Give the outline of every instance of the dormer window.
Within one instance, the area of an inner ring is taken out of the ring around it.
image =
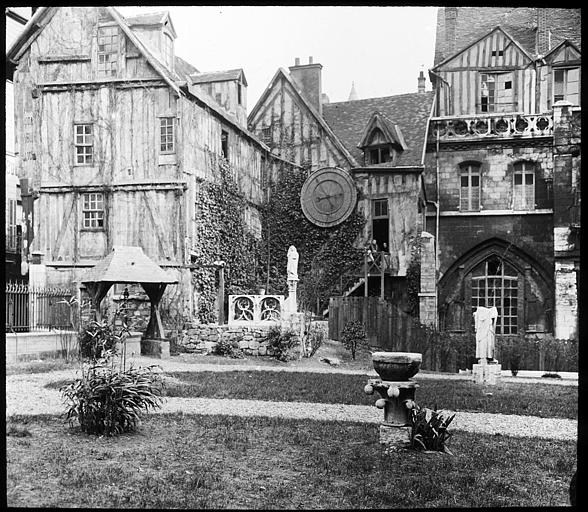
[[[371,165],[383,163],[392,161],[392,156],[391,145],[386,139],[383,133],[379,128],[375,128],[372,132],[368,142],[368,146],[365,151],[366,159],[367,163]]]
[[[389,145],[369,149],[369,164],[376,164],[383,163],[391,161],[390,149]]]
[[[173,41],[170,35],[164,32],[163,37],[163,56],[164,62],[168,68],[173,71]]]
[[[387,163],[393,163],[398,153],[408,149],[399,126],[393,123],[393,121],[380,112],[375,112],[366,126],[358,146],[364,153],[364,165],[375,165]]]
[[[97,50],[97,70],[99,76],[116,76],[118,71],[119,43],[119,35],[117,26],[103,26],[98,28],[97,41],[98,45]]]

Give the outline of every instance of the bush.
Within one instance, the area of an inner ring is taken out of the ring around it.
[[[114,333],[109,324],[105,322],[100,322],[93,320],[85,326],[79,340],[80,354],[84,358],[96,361],[105,357],[109,354],[116,354],[116,345],[118,338]]]
[[[140,368],[131,368],[123,371],[117,370],[109,365],[84,366],[81,377],[59,389],[67,404],[66,418],[71,424],[77,419],[83,432],[90,434],[112,436],[135,429],[143,413],[161,406],[162,382],[160,375],[154,371],[154,367]]]
[[[410,412],[411,436],[410,447],[419,450],[428,450],[445,452],[451,454],[446,445],[446,443],[453,433],[447,432],[447,428],[454,418],[456,414],[450,415],[444,411],[437,411],[432,409],[419,407],[415,402]]]
[[[322,345],[326,337],[324,330],[315,324],[314,326],[311,326],[307,332],[305,341],[306,345],[309,349],[307,357],[313,357],[314,355]]]
[[[341,335],[341,341],[347,349],[351,351],[352,359],[355,360],[356,351],[359,346],[367,346],[367,336],[365,331],[364,324],[358,321],[352,321],[346,323]]]
[[[267,336],[268,346],[273,352],[274,357],[279,360],[285,362],[292,359],[290,351],[298,344],[299,340],[298,335],[293,330],[289,329],[282,331],[280,327],[276,326],[272,326],[268,331]]]
[[[225,357],[236,358],[244,358],[243,353],[241,349],[234,347],[230,341],[220,338],[216,344],[213,350],[213,354]]]

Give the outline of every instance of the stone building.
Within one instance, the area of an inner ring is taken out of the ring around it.
[[[25,255],[32,267],[42,267],[41,284],[78,287],[81,275],[116,246],[141,246],[146,255],[179,280],[180,303],[189,304],[192,315],[197,307],[192,300],[200,285],[193,273],[195,264],[208,264],[224,255],[205,253],[202,243],[219,236],[219,226],[207,220],[199,193],[209,185],[221,186],[229,179],[244,204],[243,211],[230,212],[249,235],[258,239],[261,232],[260,209],[269,179],[290,163],[276,155],[246,127],[246,80],[242,70],[206,74],[175,55],[174,44],[177,35],[168,12],[124,18],[112,7],[45,7],[37,11],[7,52],[7,69],[14,83],[15,145],[18,177],[27,178],[37,197],[34,203],[34,237],[30,249]]]
[[[428,134],[426,165],[427,197],[439,206],[427,212],[427,231],[437,234],[438,312],[441,327],[450,331],[471,332],[473,328],[472,312],[478,306],[496,306],[499,312],[497,334],[552,333],[559,338],[577,338],[577,309],[579,254],[580,158],[580,92],[581,50],[579,9],[445,7],[439,9],[434,68],[429,71],[436,97]]]

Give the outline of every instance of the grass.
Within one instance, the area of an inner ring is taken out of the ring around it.
[[[166,396],[246,399],[255,400],[336,403],[355,405],[373,405],[380,396],[376,393],[368,397],[363,391],[368,378],[360,375],[259,371],[232,371],[228,372],[167,372],[166,375],[179,381],[167,381],[164,392]],[[422,406],[439,409],[459,410],[465,412],[479,412],[526,415],[546,417],[578,419],[578,390],[576,386],[557,386],[544,383],[500,383],[495,386],[481,386],[467,380],[423,379],[416,393],[417,402]],[[55,389],[68,382],[64,380],[51,383],[47,386]]]
[[[137,433],[111,438],[96,438],[67,427],[59,418],[49,416],[11,417],[12,426],[31,432],[27,438],[7,437],[7,505],[13,507],[202,508],[378,508],[516,506],[530,507],[568,505],[567,493],[576,458],[576,442],[513,438],[456,432],[449,443],[454,456],[406,451],[385,454],[378,442],[378,429],[372,425],[271,418],[247,418],[174,414],[148,416]]]
[[[28,374],[43,373],[54,371],[77,369],[81,366],[79,361],[68,361],[56,358],[57,359],[50,359],[38,361],[29,361],[6,364],[6,375]]]

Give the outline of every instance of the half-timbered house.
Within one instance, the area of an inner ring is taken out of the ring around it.
[[[180,279],[183,298],[189,301],[192,296],[191,264],[210,263],[202,260],[201,239],[212,236],[217,226],[205,224],[198,203],[199,188],[208,183],[221,183],[222,175],[229,175],[245,204],[244,212],[236,212],[252,236],[261,236],[260,206],[265,197],[264,181],[290,163],[270,153],[269,148],[245,127],[246,81],[243,71],[226,73],[225,97],[216,99],[202,89],[203,77],[197,68],[175,55],[174,42],[177,36],[168,12],[125,18],[111,7],[50,7],[38,9],[7,54],[7,62],[15,87],[16,150],[19,176],[26,177],[38,196],[35,201],[34,238],[27,257],[44,266],[46,285],[78,284],[82,273],[117,246],[141,246],[146,255]]]
[[[411,261],[414,242],[424,227],[425,200],[423,183],[424,153],[428,120],[431,113],[433,94],[424,90],[424,79],[419,81],[419,92],[386,97],[337,102],[331,102],[322,90],[321,66],[310,57],[308,64],[301,64],[298,58],[288,71],[280,67],[248,117],[249,128],[266,142],[273,152],[304,167],[310,174],[324,167],[338,167],[351,175],[359,192],[357,207],[366,219],[364,230],[354,245],[359,248],[367,246],[372,240],[376,240],[378,251],[386,251],[383,280],[380,266],[366,278],[353,280],[349,288],[341,291],[345,294],[375,294],[386,298],[405,296],[407,271]],[[357,268],[357,276],[366,275],[362,268]]]

